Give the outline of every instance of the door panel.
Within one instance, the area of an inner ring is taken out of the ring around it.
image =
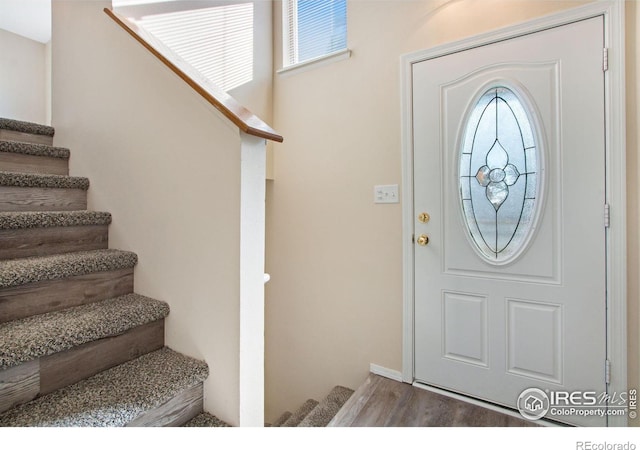
[[[443,322],[443,357],[456,361],[464,362],[483,367],[488,367],[488,348],[487,297],[456,292],[449,292],[445,291],[442,298]]]
[[[563,319],[561,306],[557,304],[547,304],[506,298],[507,308],[507,371],[512,374],[524,376],[535,380],[552,382],[561,384],[563,379],[562,366],[563,359],[562,328]]]
[[[606,357],[606,262],[603,211],[605,202],[604,75],[602,70],[603,20],[599,17],[413,64],[414,233],[429,235],[429,245],[415,247],[415,377],[418,381],[514,408],[520,392],[531,387],[556,391],[592,390],[605,393],[603,370]],[[522,142],[507,133],[518,121],[504,112],[519,109],[518,101],[532,124],[535,146],[526,143],[527,126],[520,127]],[[605,425],[605,419],[573,417],[559,419],[581,425]],[[432,217],[426,224],[416,220],[421,211]],[[479,120],[474,129],[468,126],[474,117]],[[502,251],[514,241],[520,246]],[[484,108],[473,112],[478,103]]]
[[[534,121],[539,122],[540,134],[539,144],[544,161],[544,151],[547,147],[544,130],[552,129],[557,121],[558,102],[557,93],[559,61],[538,64],[492,64],[475,71],[473,75],[441,87],[440,94],[443,106],[441,116],[446,121],[442,126],[444,139],[440,148],[445,173],[455,176],[458,170],[458,149],[460,145],[461,111],[466,111],[473,105],[477,92],[495,83],[520,85],[535,100]],[[480,258],[476,257],[472,242],[460,239],[460,235],[467,237],[459,204],[459,188],[457,184],[448,183],[443,186],[443,238],[447,251],[442,253],[443,265],[446,273],[485,277],[535,281],[559,282],[560,254],[556,244],[560,224],[555,216],[557,198],[536,198],[537,202],[545,207],[543,212],[547,220],[540,221],[534,233],[536,245],[529,245],[525,257],[503,266],[497,272],[494,266],[488,265]],[[538,171],[542,179],[540,193],[557,192],[556,177],[544,170],[545,166],[557,167],[558,161],[546,161]],[[524,184],[523,179],[510,188]],[[510,193],[507,202],[513,197]]]

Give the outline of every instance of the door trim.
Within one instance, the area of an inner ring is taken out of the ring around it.
[[[624,16],[624,0],[602,0],[548,16],[402,56],[401,61],[402,105],[402,191],[403,223],[403,358],[402,377],[404,382],[414,383],[414,229],[413,190],[412,79],[412,65],[419,62],[486,45],[582,20],[600,16],[604,17],[605,45],[609,50],[608,69],[605,75],[605,116],[606,198],[611,210],[611,219],[606,238],[608,308],[607,321],[607,353],[612,373],[609,391],[621,393],[627,390],[627,312],[626,191],[626,144]],[[609,417],[609,426],[627,426],[627,417]]]

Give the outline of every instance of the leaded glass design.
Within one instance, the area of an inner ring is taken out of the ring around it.
[[[463,215],[468,231],[481,256],[492,263],[502,263],[510,261],[522,251],[532,227],[537,205],[539,151],[536,141],[534,125],[523,103],[512,89],[502,86],[492,88],[485,92],[469,112],[463,136],[459,165],[460,171],[460,192]]]

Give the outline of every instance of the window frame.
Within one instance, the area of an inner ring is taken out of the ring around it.
[[[345,48],[309,59],[298,62],[298,12],[297,8],[291,7],[299,0],[282,0],[282,68],[277,71],[277,73],[296,72],[311,65],[315,66],[321,63],[325,63],[337,61],[349,58],[351,55],[351,51],[348,47],[348,42],[345,43]],[[293,53],[289,50],[293,50]]]

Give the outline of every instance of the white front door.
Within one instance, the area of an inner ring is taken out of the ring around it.
[[[606,326],[605,167],[605,107],[603,61],[603,18],[598,17],[412,64],[415,249],[414,371],[416,381],[514,408],[522,391],[536,387],[546,392],[575,391],[605,392]],[[606,417],[558,416],[558,420],[581,425],[606,425]]]

